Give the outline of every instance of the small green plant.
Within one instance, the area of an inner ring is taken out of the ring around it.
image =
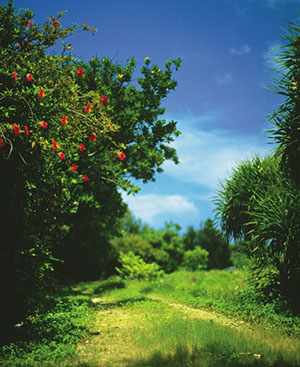
[[[46,301],[44,305],[39,308],[34,316],[31,316],[22,322],[15,325],[14,332],[10,341],[0,347],[0,365],[7,367],[42,367],[59,366],[62,361],[76,356],[76,345],[87,337],[88,331],[91,326],[94,313],[93,308],[88,296],[74,293],[69,289],[61,290],[57,293],[46,297]]]
[[[182,265],[188,270],[194,271],[199,270],[206,270],[207,268],[209,252],[205,250],[198,246],[199,247],[195,247],[195,249],[186,251],[184,254],[184,257]]]
[[[132,252],[125,254],[121,254],[119,259],[121,264],[121,268],[116,267],[117,272],[119,273],[121,277],[130,279],[145,280],[152,280],[161,277],[164,273],[160,268],[158,264],[154,263],[146,263],[140,256],[136,255]]]

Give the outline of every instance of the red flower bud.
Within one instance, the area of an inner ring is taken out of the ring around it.
[[[25,135],[28,136],[29,136],[29,131],[27,125],[24,125]]]
[[[54,140],[52,140],[52,144],[54,144],[52,146],[55,151],[57,151],[58,147],[58,143]]]
[[[91,142],[95,142],[97,138],[97,135],[94,133],[93,132],[90,136],[90,140]]]
[[[38,94],[41,99],[43,98],[45,94],[42,88],[40,88],[40,92]]]
[[[122,162],[126,157],[126,156],[122,151],[118,156],[118,157]]]
[[[65,157],[65,154],[62,152],[60,154],[59,152],[59,157],[62,161]]]
[[[81,152],[85,150],[86,149],[84,145],[82,144],[80,144],[79,147],[79,151],[81,151]]]
[[[87,107],[85,107],[85,112],[87,115],[90,111],[92,106],[91,106],[88,102]]]
[[[14,135],[15,136],[20,136],[21,134],[21,130],[20,126],[16,125],[13,125],[12,128]]]
[[[67,122],[67,116],[63,115],[62,118],[61,122],[63,126],[65,126]]]
[[[85,182],[89,180],[88,176],[85,174],[83,174],[82,178],[84,183]]]
[[[19,78],[18,78],[16,72],[13,72],[13,78],[15,83],[18,79],[21,79]]]
[[[108,98],[104,95],[103,94],[100,98],[100,99],[102,103],[102,105],[106,105],[108,101]]]
[[[61,26],[59,21],[55,20],[57,21],[55,21],[52,23],[55,29],[56,27],[56,29],[59,28]]]
[[[72,164],[72,171],[77,171],[78,165],[74,164]]]
[[[31,82],[32,80],[33,82],[33,76],[31,74],[27,74],[26,76],[27,80]]]
[[[41,128],[42,126],[45,130],[48,126],[48,123],[44,121],[41,122]]]
[[[77,69],[76,74],[77,78],[79,78],[79,79],[83,77],[85,75],[82,68],[78,68],[80,69]]]

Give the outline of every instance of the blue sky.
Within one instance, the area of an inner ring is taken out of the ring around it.
[[[135,217],[156,228],[162,228],[165,222],[171,220],[182,226],[184,231],[189,224],[198,227],[200,222],[213,217],[212,199],[219,187],[219,182],[228,176],[233,166],[240,160],[251,158],[255,153],[263,155],[273,149],[265,131],[269,127],[267,116],[275,110],[280,102],[280,98],[267,90],[273,77],[271,57],[275,48],[283,44],[282,36],[288,20],[296,22],[299,17],[300,0],[185,0],[125,0],[71,0],[46,2],[34,0],[14,0],[17,8],[30,8],[35,14],[34,22],[44,22],[47,16],[56,15],[58,11],[68,10],[62,25],[67,25],[74,21],[80,24],[86,23],[99,29],[95,36],[85,33],[72,38],[75,56],[86,61],[95,56],[106,56],[124,65],[128,58],[134,57],[137,62],[137,68],[141,67],[146,56],[161,67],[170,58],[182,58],[182,66],[175,76],[179,87],[163,102],[166,109],[165,119],[178,120],[178,127],[182,134],[173,144],[179,154],[180,164],[175,165],[167,161],[164,165],[164,173],[157,175],[155,182],[144,185],[137,196],[123,196]]]

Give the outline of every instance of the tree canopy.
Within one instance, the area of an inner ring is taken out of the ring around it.
[[[120,193],[120,188],[130,193],[139,190],[131,178],[153,180],[155,172],[160,172],[163,161],[168,158],[178,162],[175,150],[167,145],[179,134],[174,121],[167,122],[158,118],[164,111],[160,105],[169,92],[175,89],[177,83],[172,78],[172,72],[180,67],[180,60],[168,61],[162,71],[147,58],[141,70],[138,89],[131,81],[135,66],[133,58],[124,68],[115,64],[107,58],[93,59],[87,64],[73,57],[68,37],[78,31],[96,31],[85,23],[81,28],[75,24],[63,27],[63,13],[48,17],[44,24],[35,24],[33,11],[14,9],[13,1],[9,1],[8,5],[0,7],[0,167],[1,171],[0,188],[2,195],[0,203],[0,219],[2,236],[0,269],[1,275],[0,293],[5,310],[3,324],[10,325],[20,320],[30,310],[37,306],[37,301],[48,281],[49,275],[57,270],[60,258],[70,267],[72,263],[69,256],[72,252],[72,242],[76,239],[82,246],[77,247],[77,256],[88,250],[87,242],[95,244],[91,253],[114,233],[116,223],[125,212]],[[48,49],[62,41],[62,52],[58,55],[49,54]],[[83,228],[83,222],[88,223],[88,228]]]

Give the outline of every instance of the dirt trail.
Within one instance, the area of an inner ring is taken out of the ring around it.
[[[95,323],[91,332],[93,336],[86,341],[82,341],[78,346],[77,352],[84,367],[122,367],[128,366],[128,362],[136,357],[133,346],[132,336],[132,329],[138,328],[142,327],[142,321],[145,316],[142,310],[138,310],[134,313],[128,308],[120,306],[115,306],[106,298],[98,298],[94,297],[91,301],[99,307],[99,311],[96,312]]]
[[[171,306],[182,311],[191,318],[192,317],[201,319],[215,322],[223,325],[235,327],[241,327],[246,325],[244,321],[240,320],[234,320],[233,322],[233,318],[229,318],[223,314],[214,311],[210,311],[199,309],[194,308],[181,304],[173,303],[166,300],[162,298],[154,296],[151,296],[150,299],[154,301],[158,301],[160,302]]]
[[[95,322],[91,331],[92,337],[85,341],[83,340],[78,346],[77,350],[82,366],[87,367],[129,367],[131,361],[141,358],[141,354],[137,355],[136,349],[132,337],[132,330],[139,328],[143,328],[147,316],[144,309],[136,307],[133,312],[131,308],[114,305],[109,298],[99,298],[93,297],[92,302],[100,308],[96,313]],[[183,312],[183,317],[192,318],[198,318],[212,321],[221,324],[233,327],[242,327],[243,321],[234,321],[221,314],[193,308],[180,304],[173,303],[157,297],[148,297],[154,302],[160,302],[165,305],[175,308]]]

